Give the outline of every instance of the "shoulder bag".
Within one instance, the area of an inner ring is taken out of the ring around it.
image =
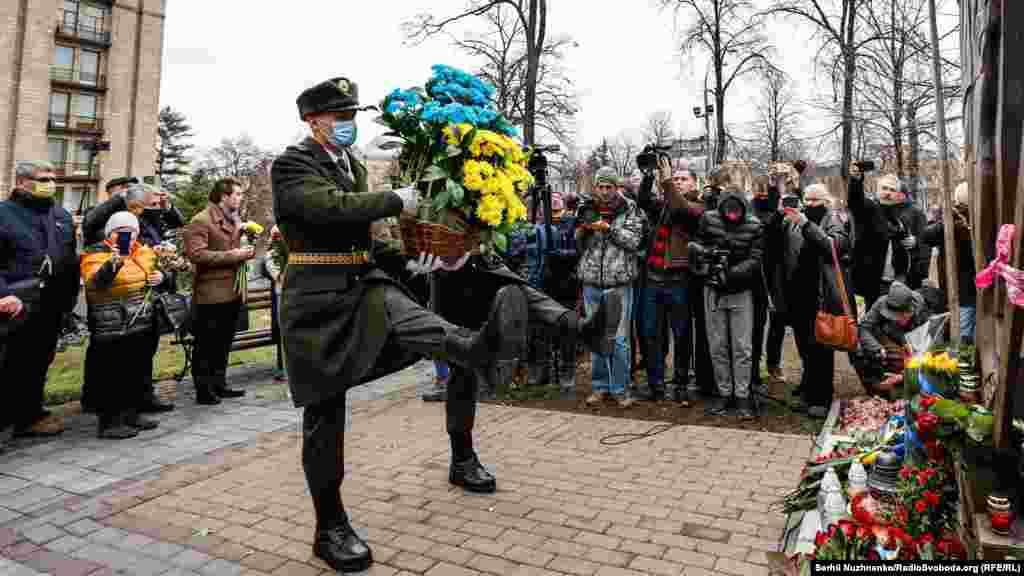
[[[819,296],[820,306],[815,321],[815,338],[818,343],[836,350],[852,352],[857,350],[859,343],[857,327],[852,315],[844,278],[842,271],[839,265],[837,251],[834,239],[830,240],[833,266],[836,274],[836,281],[843,307],[843,315],[834,315],[825,309],[825,291]]]
[[[157,293],[154,298],[155,306],[155,321],[160,335],[189,333],[190,325],[192,315],[190,298],[183,294],[171,292],[169,293]]]

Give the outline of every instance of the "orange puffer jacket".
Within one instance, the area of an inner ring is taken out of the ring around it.
[[[115,250],[107,241],[87,247],[82,253],[80,262],[81,274],[85,282],[87,299],[89,303],[109,301],[113,299],[121,299],[142,294],[146,291],[148,275],[156,270],[156,255],[152,248],[138,243],[134,243],[129,257],[121,259],[120,267],[115,270],[111,261]]]

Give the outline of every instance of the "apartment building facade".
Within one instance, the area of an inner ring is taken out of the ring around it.
[[[103,187],[109,179],[125,175],[144,176],[154,174],[154,168],[166,0],[3,0],[0,4],[0,199],[8,195],[13,185],[16,161],[46,159],[57,167],[59,198],[63,205],[73,212],[106,199]]]

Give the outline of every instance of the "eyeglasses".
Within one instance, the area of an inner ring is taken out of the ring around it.
[[[56,178],[54,177],[46,177],[44,178],[33,178],[33,181],[38,182],[56,182]]]

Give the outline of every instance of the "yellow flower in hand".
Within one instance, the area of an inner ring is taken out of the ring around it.
[[[257,236],[261,235],[264,231],[264,227],[258,223],[251,221],[247,221],[240,226],[241,230],[248,235]]]

